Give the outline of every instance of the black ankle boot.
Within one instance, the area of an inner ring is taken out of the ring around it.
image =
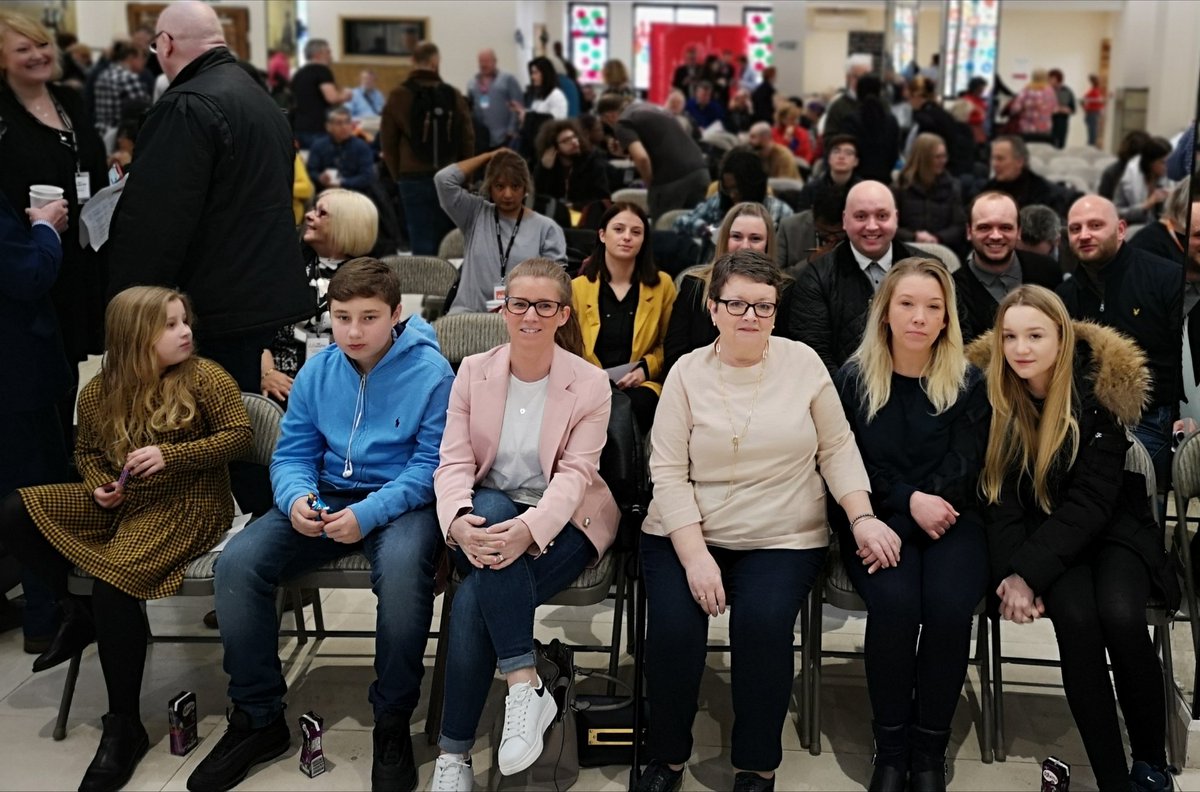
[[[140,720],[134,716],[109,713],[103,716],[103,732],[98,749],[79,787],[79,792],[106,792],[122,788],[130,779],[137,765],[148,750],[148,736]]]
[[[949,730],[930,730],[914,726],[909,729],[911,759],[910,792],[946,792],[946,763],[945,758],[950,736]]]
[[[873,722],[872,727],[875,741],[874,768],[868,789],[872,792],[904,792],[908,773],[909,753],[907,732],[909,727],[905,724],[894,726],[886,726]]]
[[[49,647],[34,661],[32,669],[35,673],[51,668],[74,657],[95,640],[95,629],[90,611],[84,601],[77,597],[67,596],[59,600],[60,617],[58,629],[51,641]]]

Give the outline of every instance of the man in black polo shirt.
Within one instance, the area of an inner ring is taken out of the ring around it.
[[[1132,429],[1154,460],[1160,486],[1169,482],[1171,436],[1174,431],[1186,428],[1186,422],[1178,419],[1182,350],[1183,274],[1179,265],[1124,244],[1126,224],[1119,218],[1113,202],[1093,194],[1075,201],[1068,214],[1068,237],[1079,264],[1074,276],[1056,289],[1073,318],[1091,320],[1117,329],[1132,338],[1145,353],[1153,380],[1151,401],[1139,425]]]
[[[1016,247],[1021,234],[1020,216],[1015,201],[1005,193],[992,191],[979,194],[971,203],[967,228],[967,238],[972,247],[965,265],[954,273],[958,303],[964,308],[967,320],[962,326],[963,340],[967,343],[993,327],[998,304],[1009,292],[1023,284],[1030,283],[1054,289],[1062,282],[1061,273],[1054,259],[1028,251],[1017,252]]]

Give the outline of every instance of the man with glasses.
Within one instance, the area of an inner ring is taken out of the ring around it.
[[[365,192],[376,182],[374,155],[369,145],[355,134],[350,110],[343,106],[338,106],[329,111],[326,122],[327,136],[320,139],[312,146],[306,165],[310,178],[319,190],[336,187]]]
[[[171,86],[151,109],[136,140],[137,155],[113,219],[109,250],[112,295],[133,284],[174,286],[189,294],[197,314],[196,340],[204,355],[224,366],[245,392],[259,391],[261,355],[278,328],[313,315],[316,306],[305,276],[291,208],[295,155],[288,122],[270,97],[238,64],[225,42],[221,24],[210,5],[192,0],[171,4],[162,13],[150,43]]]
[[[537,149],[540,154],[534,169],[535,194],[538,198],[549,197],[578,209],[592,202],[609,199],[611,195],[606,164],[601,155],[591,147],[574,118],[545,123],[538,136]]]
[[[839,134],[830,137],[826,142],[825,169],[819,176],[815,176],[807,181],[800,193],[797,205],[797,211],[812,209],[820,200],[822,195],[836,189],[844,191],[863,180],[855,172],[859,164],[856,139],[853,135]]]

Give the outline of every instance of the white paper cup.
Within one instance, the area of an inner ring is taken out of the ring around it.
[[[64,198],[64,192],[63,188],[51,185],[40,185],[36,184],[30,186],[29,192],[30,208],[40,208],[50,203]]]

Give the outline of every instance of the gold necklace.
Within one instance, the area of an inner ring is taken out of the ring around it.
[[[736,478],[736,466],[741,443],[746,437],[759,396],[761,384],[765,375],[765,363],[768,348],[764,347],[760,364],[761,366],[750,408],[740,433],[736,429],[732,414],[729,407],[725,385],[723,378],[723,366],[720,356],[720,345],[718,340],[715,345],[715,350],[718,367],[718,381],[721,393],[722,401],[731,430],[731,442],[733,454],[730,475],[729,487],[724,499],[728,500],[732,492],[733,485]]]

